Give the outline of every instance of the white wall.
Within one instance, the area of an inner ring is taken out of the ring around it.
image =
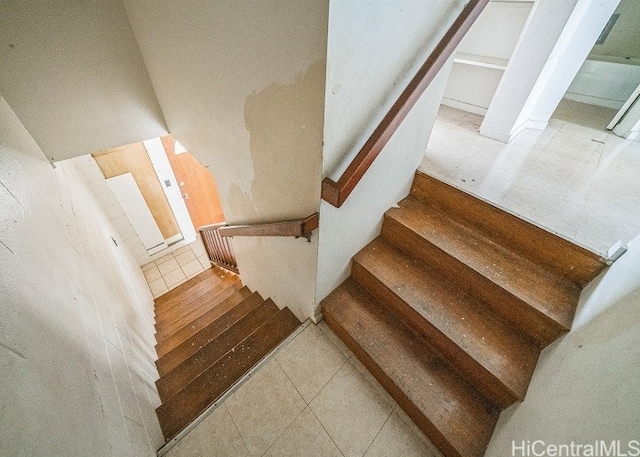
[[[0,97],[0,316],[0,405],[0,454],[16,456],[49,455],[93,455],[152,456],[163,441],[154,408],[160,404],[154,384],[157,374],[154,366],[153,309],[152,298],[144,277],[131,254],[120,242],[117,248],[112,240],[119,237],[72,162],[64,161],[54,170],[4,98]]]
[[[125,0],[126,9],[168,126],[173,136],[203,164],[214,173],[226,219],[230,224],[264,222],[308,216],[319,209],[322,159],[322,140],[328,0],[288,0],[276,2],[248,1],[239,2],[227,0],[218,2],[180,1]],[[233,242],[243,283],[273,300],[280,306],[288,306],[301,320],[312,314],[318,239],[314,236],[311,244],[302,239],[250,238],[235,238]]]
[[[640,59],[640,26],[640,3],[636,0],[621,0],[614,13],[620,14],[620,16],[603,44],[594,46],[591,53],[600,56],[618,57],[623,59],[628,58]]]
[[[560,35],[579,0],[537,0],[533,5],[531,13],[501,81],[490,105],[480,130],[481,134],[498,140],[507,142],[518,133],[521,126],[515,124],[552,52]]]
[[[120,0],[69,1],[61,0],[44,1],[34,0],[0,3],[0,90],[48,158],[54,162],[166,134],[166,127],[124,8]]]
[[[442,1],[424,2],[404,1],[368,3],[335,0],[330,3],[327,77],[326,86],[323,173],[336,180],[410,79],[462,9],[463,1]],[[449,63],[432,84],[342,207],[337,209],[325,202],[321,204],[319,252],[316,303],[333,290],[349,273],[351,257],[378,234],[383,213],[407,194],[415,172],[425,152],[429,136],[450,68]]]
[[[522,34],[488,110],[480,130],[481,134],[507,143],[525,127],[543,129],[578,71],[617,4],[620,0],[538,0],[534,5]]]
[[[624,447],[629,440],[639,440],[640,418],[640,319],[640,236],[629,244],[629,251],[583,291],[578,311],[571,332],[544,350],[535,371],[525,400],[503,412],[486,453],[488,457],[512,455],[512,439],[516,442],[542,440],[549,444],[592,444],[596,440],[622,440]]]
[[[630,61],[590,55],[582,66],[565,93],[564,98],[580,102],[619,110],[628,99],[640,83],[640,59],[634,59]]]

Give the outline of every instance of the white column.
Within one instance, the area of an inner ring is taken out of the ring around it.
[[[561,99],[620,0],[538,0],[535,4],[500,84],[496,92],[480,130],[481,134],[507,143],[525,127],[544,128]]]

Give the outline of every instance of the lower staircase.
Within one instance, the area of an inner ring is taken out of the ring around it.
[[[325,320],[445,456],[483,456],[501,410],[524,398],[541,349],[570,329],[581,290],[607,266],[597,255],[418,171],[409,196],[385,214],[380,236],[353,257],[351,276],[321,303]]]
[[[269,299],[265,300],[257,293],[253,293],[242,285],[238,275],[214,266],[155,300],[157,367],[160,377],[156,383],[162,404],[156,410],[165,440],[169,441],[202,413],[248,371],[292,333],[301,324],[288,308],[280,309]]]

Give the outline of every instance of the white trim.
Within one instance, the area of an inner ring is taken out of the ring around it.
[[[487,108],[471,104],[457,100],[452,99],[443,97],[441,101],[441,104],[475,114],[483,116],[487,113]]]

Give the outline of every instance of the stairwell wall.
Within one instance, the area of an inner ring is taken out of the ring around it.
[[[444,0],[428,2],[403,1],[370,3],[336,0],[330,3],[324,129],[323,175],[336,180],[391,106],[462,9],[463,1]],[[451,60],[436,78],[341,208],[335,208],[323,201],[321,205],[316,303],[318,303],[349,275],[351,257],[379,233],[384,212],[408,194],[414,174],[423,157],[451,66]]]
[[[141,270],[80,175],[74,161],[63,161],[54,170],[36,143],[4,99],[0,96],[0,317],[0,455],[92,455],[153,456],[163,441],[155,413],[159,400],[154,382],[158,375],[154,367],[153,300]]]
[[[170,0],[160,3],[150,0],[125,0],[125,6],[170,132],[191,153],[214,174],[226,220],[230,224],[260,223],[306,217],[319,210],[322,163],[323,119],[328,8],[329,0],[286,0],[277,2],[235,1],[206,2]],[[242,280],[251,289],[273,299],[280,307],[288,306],[302,321],[313,314],[318,242],[315,232],[309,244],[305,239],[236,237],[233,243]]]
[[[485,456],[515,456],[534,455],[531,450],[527,454],[522,446],[537,442],[534,452],[539,455],[640,455],[640,415],[640,331],[640,236],[629,244],[629,251],[595,280],[584,289],[571,332],[543,350],[524,401],[503,411]],[[599,453],[583,448],[581,452],[548,453],[547,445],[596,445],[601,439],[609,450],[612,442],[620,442],[620,453]]]

